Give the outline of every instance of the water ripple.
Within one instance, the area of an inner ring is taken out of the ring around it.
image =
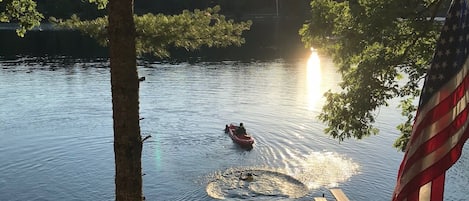
[[[397,134],[394,126],[402,120],[394,108],[380,110],[376,126],[381,129],[381,135],[359,141],[351,140],[340,143],[323,133],[324,125],[316,118],[323,102],[309,98],[314,87],[308,87],[306,61],[289,62],[279,61],[246,63],[232,62],[188,64],[143,63],[139,67],[139,76],[145,76],[146,80],[140,83],[140,107],[142,136],[151,135],[150,139],[145,141],[142,156],[144,176],[144,193],[148,200],[212,200],[214,196],[233,199],[256,198],[268,200],[312,200],[312,196],[323,193],[331,186],[340,186],[352,200],[383,200],[390,197],[402,154],[391,147]],[[66,58],[52,60],[31,58],[0,62],[0,101],[2,105],[0,109],[0,138],[0,200],[114,200],[114,166],[112,112],[108,60],[88,61],[70,61]],[[467,184],[467,155],[463,155],[460,163],[448,172],[448,190],[451,200],[468,198],[460,184]],[[244,122],[248,131],[256,140],[253,149],[248,151],[239,147],[223,131],[225,124]],[[337,87],[338,78],[334,65],[321,61],[321,81],[318,94]],[[245,170],[268,176],[253,183],[240,182],[237,175]]]

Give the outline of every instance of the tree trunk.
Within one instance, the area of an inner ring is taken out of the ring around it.
[[[142,184],[141,161],[142,144],[140,132],[139,119],[139,84],[136,63],[135,34],[135,27],[133,19],[133,0],[110,0],[108,5],[109,17],[108,31],[110,43],[110,56],[111,78],[112,91],[113,113],[114,142],[115,162],[115,201],[135,201],[142,200]]]

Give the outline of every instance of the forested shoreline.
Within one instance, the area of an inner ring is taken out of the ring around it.
[[[298,0],[294,1],[282,0],[254,0],[256,1],[242,0],[233,1],[231,0],[202,0],[198,1],[184,0],[175,0],[171,1],[163,0],[136,0],[134,3],[134,11],[138,15],[149,13],[177,14],[184,10],[204,9],[208,7],[213,7],[219,4],[222,8],[220,13],[230,18],[241,19],[251,18],[254,16],[287,17],[291,18],[307,16],[310,13],[309,0]],[[73,0],[50,0],[46,1],[38,1],[38,10],[43,13],[46,20],[50,17],[65,18],[69,18],[72,14],[76,14],[82,19],[93,19],[106,14],[107,10],[97,10],[95,5],[86,2]]]
[[[220,13],[236,21],[249,20],[253,22],[251,29],[245,33],[246,43],[240,47],[212,48],[204,48],[191,52],[181,49],[174,48],[171,52],[171,59],[178,60],[240,60],[244,61],[255,60],[264,60],[282,58],[293,58],[302,57],[307,54],[298,34],[298,30],[307,18],[309,1],[297,1],[286,4],[286,1],[279,0],[279,14],[276,13],[276,1],[202,1],[142,1],[136,0],[135,5],[135,14],[153,13],[176,14],[185,9],[189,10],[198,9],[220,5],[221,9]],[[95,9],[95,5],[84,2],[72,0],[66,0],[62,1],[53,0],[38,2],[38,8],[44,15],[44,22],[38,27],[31,30],[22,38],[17,36],[15,30],[19,26],[15,23],[0,23],[0,42],[4,48],[0,49],[0,55],[9,57],[17,55],[34,56],[69,56],[82,58],[95,57],[107,57],[107,49],[99,46],[94,40],[82,34],[77,31],[58,29],[48,22],[49,17],[53,17],[65,19],[76,13],[82,19],[92,19],[105,15],[107,11]]]
[[[277,58],[292,59],[307,56],[308,51],[301,42],[298,30],[301,26],[301,22],[297,20],[277,20],[275,21],[254,21],[251,30],[245,32],[244,36],[247,42],[239,47],[213,48],[203,48],[199,50],[190,52],[183,49],[172,49],[171,54],[171,60],[184,61],[211,61],[232,60],[245,61],[279,59]],[[49,56],[47,57],[63,56],[81,58],[100,58],[107,57],[108,48],[99,46],[97,42],[88,36],[83,34],[76,30],[64,30],[50,29],[49,24],[41,24],[40,28],[36,28],[26,33],[24,37],[18,37],[15,31],[16,25],[0,24],[0,43],[2,46],[0,53],[1,57],[33,56],[34,57]],[[150,59],[157,59],[149,56]],[[166,58],[162,60],[167,60],[170,58]]]

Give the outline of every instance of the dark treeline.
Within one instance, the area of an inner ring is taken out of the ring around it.
[[[222,7],[221,13],[231,18],[246,19],[257,17],[276,17],[278,13],[278,17],[302,17],[307,16],[310,11],[309,6],[310,0],[201,0],[197,1],[189,0],[135,0],[135,13],[138,14],[152,13],[175,14],[179,13],[183,10],[203,9],[217,5]],[[48,0],[46,1],[38,1],[38,9],[45,15],[46,19],[52,16],[60,18],[69,18],[72,14],[76,14],[83,19],[92,19],[106,14],[106,11],[98,11],[95,6],[86,1],[68,0]]]
[[[309,13],[309,4],[310,0],[202,0],[198,1],[188,0],[174,0],[170,1],[164,0],[137,0],[135,3],[135,11],[138,13],[159,13],[172,14],[179,13],[182,9],[187,9],[191,10],[196,9],[201,9],[218,5],[220,5],[222,9],[221,13],[228,16],[239,17],[245,18],[251,15],[265,15],[276,16],[278,7],[278,13],[280,17],[293,17],[304,16]]]
[[[139,14],[152,13],[177,14],[184,10],[203,9],[217,5],[221,6],[221,13],[229,18],[237,20],[254,20],[250,30],[243,34],[247,42],[240,47],[214,48],[205,48],[191,52],[181,49],[172,49],[171,54],[171,59],[178,60],[241,60],[246,61],[253,60],[263,60],[279,58],[295,58],[308,53],[301,42],[298,31],[301,26],[310,14],[309,5],[310,0],[278,0],[278,18],[277,14],[277,0],[201,0],[197,1],[189,0],[135,0],[135,12]],[[72,56],[81,58],[94,57],[106,57],[108,52],[106,48],[101,47],[92,39],[76,31],[57,31],[46,29],[36,29],[27,33],[24,38],[18,37],[13,29],[0,29],[0,57],[24,55],[35,56]],[[96,6],[85,1],[69,0],[48,0],[46,1],[38,1],[38,8],[44,15],[46,20],[52,16],[64,19],[68,18],[73,14],[77,14],[81,19],[90,20],[107,14],[105,10],[97,10]],[[5,2],[0,3],[0,8]]]
[[[217,5],[222,6],[221,14],[225,15],[230,18],[240,19],[244,20],[251,19],[256,19],[260,17],[275,17],[286,18],[301,18],[310,17],[310,8],[309,4],[312,0],[200,0],[196,1],[192,0],[135,0],[135,13],[138,14],[152,13],[177,14],[184,10],[203,9]],[[76,14],[82,19],[87,20],[106,15],[106,10],[97,10],[95,5],[88,3],[88,1],[66,0],[49,0],[45,1],[37,1],[38,6],[38,10],[44,14],[46,20],[52,16],[59,18],[69,18],[72,14]],[[0,3],[0,9],[4,11],[6,0]],[[437,16],[446,16],[445,7],[442,12],[437,13]]]

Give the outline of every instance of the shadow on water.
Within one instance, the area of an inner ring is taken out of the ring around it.
[[[99,46],[94,40],[88,37],[84,36],[78,31],[63,31],[65,30],[57,31],[50,30],[42,31],[31,31],[26,34],[24,38],[17,37],[15,30],[0,30],[0,44],[2,44],[2,48],[0,48],[0,55],[8,59],[11,59],[24,56],[35,57],[50,56],[48,57],[64,56],[68,56],[76,58],[98,58],[107,57],[107,49]]]
[[[255,146],[255,144],[250,146],[242,146],[234,142],[233,143],[233,149],[234,149],[238,152],[248,152],[253,150]]]

